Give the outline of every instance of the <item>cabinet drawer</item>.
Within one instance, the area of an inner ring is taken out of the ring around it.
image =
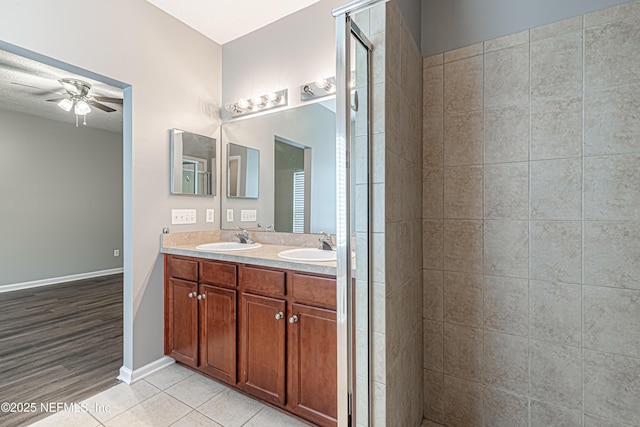
[[[243,266],[242,269],[241,280],[245,291],[247,291],[272,295],[280,296],[285,294],[285,272],[281,271],[277,271],[260,268],[256,268],[247,266]]]
[[[178,258],[172,256],[167,258],[168,265],[168,269],[169,277],[182,279],[192,281],[198,281],[198,262],[193,260]]]
[[[236,287],[236,265],[212,261],[202,261],[200,264],[200,281],[212,284],[223,285],[232,287]]]
[[[297,273],[294,273],[292,280],[292,291],[293,299],[297,302],[335,309],[336,305],[336,279],[332,278],[320,277]]]

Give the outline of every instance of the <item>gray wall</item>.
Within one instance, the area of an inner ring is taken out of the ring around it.
[[[123,223],[122,182],[122,134],[68,124],[19,113],[0,110],[0,197],[2,201],[0,205],[0,286],[4,285],[123,267],[122,257],[113,257],[113,249],[122,250]]]
[[[0,41],[46,56],[51,63],[53,58],[76,67],[106,76],[132,86],[125,90],[125,128],[124,134],[125,146],[125,219],[124,264],[125,268],[124,367],[131,369],[139,368],[163,357],[163,260],[159,252],[159,238],[163,227],[170,226],[172,231],[219,228],[214,224],[205,224],[204,215],[206,207],[215,207],[218,199],[170,195],[169,129],[174,127],[213,137],[218,133],[221,84],[221,46],[212,41],[144,0],[118,0],[91,3],[91,16],[99,18],[101,28],[117,28],[113,31],[95,31],[96,19],[87,19],[86,2],[79,0],[27,0],[18,2],[4,2],[0,22]],[[199,222],[195,225],[171,226],[171,209],[197,208]],[[78,39],[78,33],[92,36]],[[61,25],[60,22],[73,22],[73,25]]]
[[[422,55],[427,56],[516,32],[630,1],[627,0],[482,0],[422,0]]]

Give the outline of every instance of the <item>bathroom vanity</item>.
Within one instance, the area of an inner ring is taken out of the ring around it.
[[[266,245],[262,249],[253,251],[255,258],[247,256],[248,251],[238,255],[205,253],[185,249],[173,250],[163,248],[165,259],[165,353],[181,363],[320,426],[336,426],[337,409],[336,404],[337,383],[336,360],[336,287],[335,274],[325,274],[336,268],[318,263],[294,263],[275,260],[271,252],[283,247]]]

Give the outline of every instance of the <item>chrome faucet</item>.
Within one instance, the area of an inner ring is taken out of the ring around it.
[[[266,228],[266,232],[275,232],[275,230],[274,225],[270,225]]]
[[[319,249],[332,251],[330,250],[336,250],[336,246],[332,244],[331,236],[323,231],[321,231],[322,237],[318,239],[321,244],[320,248]]]
[[[248,231],[242,228],[243,227],[239,227],[237,228],[242,231],[239,232],[234,234],[235,237],[239,238],[240,242],[240,243],[247,244],[253,244],[254,242],[250,237]]]

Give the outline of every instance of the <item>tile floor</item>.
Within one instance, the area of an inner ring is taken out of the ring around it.
[[[68,427],[96,427],[101,426],[112,427],[173,426],[178,427],[199,426],[226,427],[309,427],[307,424],[248,397],[232,389],[178,365],[172,365],[131,385],[122,383],[79,403],[86,405],[87,411],[69,412],[59,412],[37,422],[32,426],[43,427],[53,426]],[[109,411],[99,410],[109,404]]]

